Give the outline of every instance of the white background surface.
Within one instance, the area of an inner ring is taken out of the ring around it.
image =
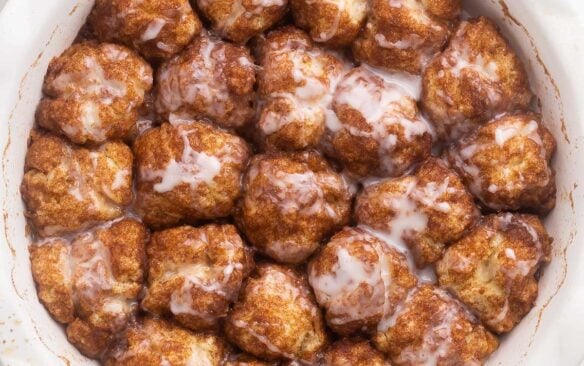
[[[472,12],[487,13],[497,21],[523,56],[530,72],[533,87],[543,100],[545,120],[558,141],[559,148],[555,161],[558,177],[558,206],[546,221],[547,228],[555,238],[553,260],[542,278],[540,295],[535,308],[507,338],[489,365],[546,365],[576,366],[584,363],[584,228],[584,89],[584,3],[580,0],[509,0],[508,4],[512,14],[528,29],[531,40],[518,25],[502,17],[498,0],[465,0],[466,5],[472,5]],[[5,218],[0,222],[0,358],[7,366],[30,365],[62,365],[68,359],[73,366],[87,364],[66,340],[61,329],[38,302],[30,274],[22,208],[18,188],[21,178],[26,141],[33,119],[34,109],[39,98],[42,79],[50,58],[60,53],[73,39],[90,7],[91,0],[10,0],[0,15],[0,152],[2,156],[0,191],[0,205]],[[535,43],[540,55],[559,89],[561,99],[539,63],[531,42]],[[561,128],[562,114],[566,131]]]

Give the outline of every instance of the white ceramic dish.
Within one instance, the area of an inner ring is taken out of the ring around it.
[[[584,66],[584,4],[579,0],[511,0],[507,5],[501,0],[467,0],[465,6],[472,13],[485,14],[496,20],[524,59],[529,71],[533,88],[542,101],[544,119],[558,141],[558,152],[555,158],[558,188],[557,207],[546,220],[546,226],[555,239],[552,262],[546,269],[540,284],[540,292],[536,306],[516,329],[504,339],[499,350],[489,361],[489,365],[584,365],[584,151]],[[53,321],[38,300],[30,271],[27,247],[28,242],[19,191],[28,134],[33,124],[34,110],[39,99],[42,80],[49,61],[69,46],[92,6],[92,0],[0,0],[0,134],[0,142],[2,181],[0,185],[0,203],[3,214],[0,229],[0,365],[89,365],[94,363],[81,356],[67,341],[62,328]]]

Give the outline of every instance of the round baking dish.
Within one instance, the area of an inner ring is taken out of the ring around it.
[[[547,229],[554,238],[553,257],[540,283],[540,293],[535,307],[512,333],[505,337],[499,349],[490,359],[489,365],[584,365],[584,306],[584,231],[584,162],[582,149],[584,142],[584,108],[579,87],[584,84],[584,50],[580,46],[584,40],[584,4],[574,0],[512,0],[507,4],[501,0],[467,0],[464,5],[469,12],[487,15],[496,21],[526,63],[533,90],[540,98],[544,119],[558,141],[558,151],[555,157],[558,191],[557,207],[545,220]],[[0,150],[2,154],[0,200],[3,214],[0,228],[0,365],[88,365],[96,363],[81,356],[65,337],[62,329],[48,314],[38,300],[31,274],[27,246],[29,241],[19,192],[28,135],[33,124],[35,108],[39,100],[42,81],[49,61],[70,45],[93,5],[92,0],[0,0],[0,122]]]

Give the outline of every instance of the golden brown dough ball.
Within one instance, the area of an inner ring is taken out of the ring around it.
[[[334,47],[342,47],[350,45],[357,36],[367,17],[368,5],[367,0],[291,0],[290,3],[292,13],[296,24],[307,31],[313,40]]]
[[[25,162],[25,172],[21,187],[22,196],[26,206],[26,215],[36,232],[43,237],[67,234],[87,227],[95,223],[110,220],[122,215],[123,207],[132,201],[132,170],[133,156],[129,147],[120,142],[109,142],[93,150],[73,146],[62,139],[50,134],[44,134],[33,130]]]
[[[343,339],[334,343],[324,353],[322,362],[322,366],[391,366],[390,362],[384,358],[383,354],[371,346],[371,345],[368,341]]]
[[[414,98],[403,87],[369,68],[363,66],[354,69],[346,75],[338,85],[333,99],[333,108],[339,121],[338,125],[331,128],[332,155],[342,162],[351,174],[359,177],[370,176],[400,176],[413,165],[422,161],[431,155],[432,135],[431,129],[419,112]]]
[[[243,139],[203,122],[191,121],[173,125],[166,123],[159,127],[148,130],[136,140],[134,147],[137,171],[136,199],[135,208],[147,224],[157,227],[169,226],[183,222],[191,223],[202,220],[224,217],[230,214],[241,191],[241,178],[246,167],[250,153],[249,147]]]
[[[283,266],[272,264],[261,264],[248,280],[232,310],[229,314],[225,324],[225,331],[228,339],[234,343],[244,351],[266,360],[288,359],[297,360],[308,363],[314,362],[319,351],[325,346],[327,339],[321,314],[319,309],[315,302],[305,277],[293,269]]]
[[[391,316],[397,305],[405,298],[409,289],[415,286],[417,281],[410,271],[405,256],[362,228],[346,228],[336,234],[331,239],[310,263],[308,272],[309,282],[313,289],[318,303],[326,312],[326,322],[332,330],[343,335],[349,335],[356,332],[375,333],[379,324],[383,324]]]
[[[398,71],[404,71],[414,74],[420,74],[428,61],[446,45],[451,33],[451,26],[450,21],[456,21],[461,11],[461,0],[372,0],[370,4],[370,18],[364,30],[354,43],[353,50],[355,57],[358,61],[365,62],[375,66]]]
[[[253,263],[252,257],[234,226],[210,224],[199,228],[183,226],[154,233],[147,247],[149,270],[148,291],[141,304],[144,309],[158,315],[172,315],[177,322],[190,329],[201,330],[215,328],[219,319],[227,315],[229,304],[236,299],[244,277],[251,271]]]
[[[195,35],[200,33],[202,29],[202,24],[190,5],[188,0],[97,0],[88,21],[92,26],[97,38],[103,41],[110,41],[119,42],[135,49],[147,59],[166,59],[179,52],[188,44]]]
[[[532,98],[527,75],[522,63],[507,42],[499,32],[495,24],[486,18],[481,17],[461,22],[449,45],[444,52],[434,59],[424,72],[423,81],[422,106],[434,124],[440,137],[447,140],[455,140],[498,114],[527,108]]]
[[[86,42],[73,45],[60,56],[53,59],[49,65],[43,86],[44,97],[39,104],[36,115],[38,123],[43,127],[65,136],[73,142],[81,144],[90,143],[101,143],[107,140],[124,138],[136,123],[139,108],[143,103],[145,94],[152,86],[152,70],[149,64],[132,51],[122,46],[105,43]]]
[[[257,155],[253,158],[244,181],[244,193],[239,205],[236,218],[241,229],[250,243],[265,254],[278,261],[288,263],[300,263],[313,253],[325,237],[348,222],[350,213],[350,204],[351,196],[348,185],[341,175],[332,170],[324,158],[316,152],[298,152],[288,154],[280,153]]]
[[[343,74],[345,67],[341,58],[316,46],[304,32],[293,27],[285,27],[270,33],[259,47],[261,69],[259,73],[258,91],[260,100],[260,113],[257,127],[261,142],[267,149],[298,150],[319,146],[328,126],[339,124],[331,108],[332,97],[336,86]]]
[[[155,106],[157,113],[164,119],[197,119],[209,119],[214,123],[225,128],[239,128],[252,120],[254,116],[254,108],[253,104],[255,97],[254,88],[256,67],[248,50],[244,47],[224,42],[212,35],[204,33],[190,44],[186,50],[162,64],[157,72],[156,79],[157,84]]]
[[[119,342],[116,348],[112,350],[104,362],[105,366],[142,366],[159,365],[164,366],[169,365],[222,366],[224,360],[227,356],[229,347],[220,337],[210,334],[194,333],[161,319],[146,318],[142,322],[134,324],[125,332],[123,341]]]
[[[67,337],[83,354],[97,359],[114,339],[117,332],[123,330],[136,311],[136,301],[141,291],[144,271],[145,244],[148,234],[147,229],[138,221],[131,219],[122,219],[78,235],[69,240],[62,238],[54,238],[42,240],[30,246],[31,267],[40,300],[55,319],[61,323],[67,324]]]
[[[440,284],[449,290],[475,313],[489,329],[497,333],[508,332],[531,310],[537,297],[538,291],[537,273],[542,265],[550,261],[551,240],[539,218],[533,215],[503,213],[488,216],[470,233],[447,249],[443,258],[438,262],[437,269]]]
[[[423,267],[440,259],[447,245],[459,239],[471,228],[478,218],[478,211],[471,196],[466,190],[460,178],[439,159],[430,158],[420,166],[415,174],[395,179],[387,180],[367,186],[357,198],[355,209],[355,217],[358,223],[388,234],[391,240],[398,243],[403,241],[409,246],[418,267]]]
[[[209,19],[212,25],[214,31],[223,37],[237,43],[244,44],[251,38],[259,35],[280,21],[287,11],[288,4],[288,0],[197,0],[196,2],[203,15]]]
[[[497,338],[486,330],[458,301],[453,298],[444,290],[427,284],[412,291],[394,314],[391,322],[386,330],[378,332],[373,341],[378,349],[388,355],[394,365],[405,366],[410,366],[431,364],[439,366],[456,365],[476,365],[483,364],[487,357],[497,349],[498,343]]]
[[[555,173],[551,166],[550,160],[556,148],[556,142],[550,132],[541,122],[540,117],[532,114],[518,114],[499,117],[483,125],[451,146],[446,155],[452,167],[458,172],[469,189],[486,207],[497,211],[525,209],[540,213],[548,213],[555,205],[556,192]]]

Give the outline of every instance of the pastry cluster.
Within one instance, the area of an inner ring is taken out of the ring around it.
[[[88,20],[89,39],[80,40],[50,62],[30,139],[21,191],[33,237],[29,257],[40,300],[80,352],[104,365],[219,366],[349,366],[480,365],[498,348],[498,336],[512,330],[535,304],[542,267],[552,259],[552,242],[540,218],[554,208],[556,191],[551,160],[557,144],[541,117],[529,108],[533,97],[522,62],[491,21],[483,17],[462,20],[460,0],[97,0]]]

